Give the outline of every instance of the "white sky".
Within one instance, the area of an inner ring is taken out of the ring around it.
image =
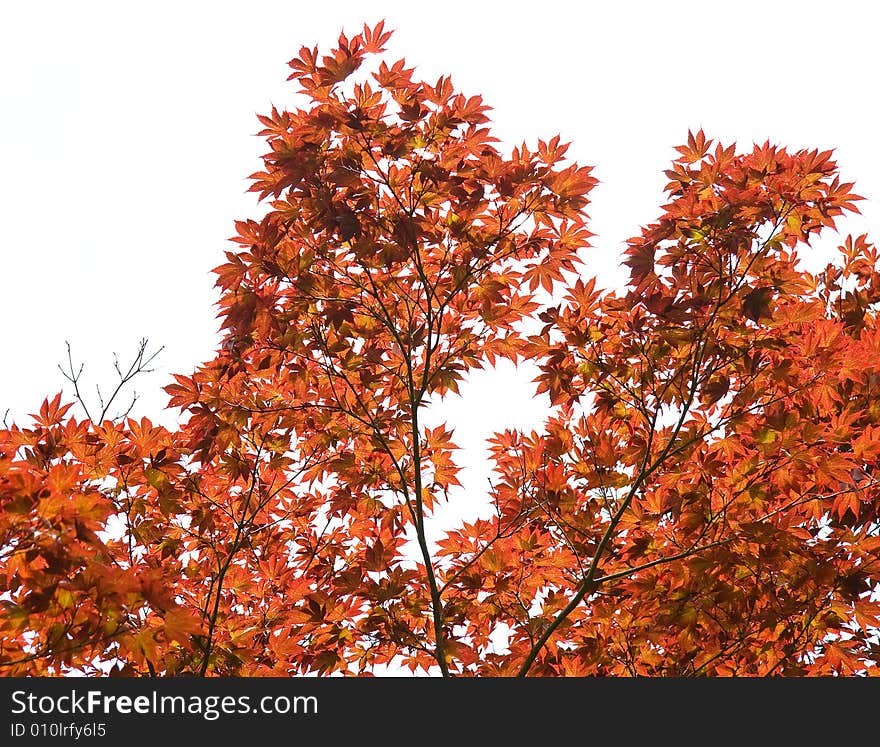
[[[156,373],[139,381],[136,413],[172,425],[161,386],[210,357],[218,338],[211,268],[222,262],[234,221],[257,213],[246,177],[259,168],[264,149],[255,115],[291,101],[287,63],[302,45],[331,44],[343,26],[349,33],[384,17],[395,33],[388,55],[403,56],[430,82],[446,72],[466,94],[480,93],[493,108],[494,131],[508,144],[560,134],[574,143],[570,155],[596,167],[592,230],[597,234],[591,270],[614,283],[622,242],[659,213],[664,170],[690,127],[744,146],[766,139],[793,147],[835,148],[845,179],[855,180],[865,218],[848,224],[855,233],[879,224],[880,154],[877,143],[878,10],[872,2],[505,2],[268,2],[29,2],[5,2],[0,17],[0,270],[0,409],[20,421],[65,383],[57,369],[69,339],[77,359],[86,361],[88,387],[110,385],[114,350],[125,360],[142,336],[165,346]],[[443,411],[469,455],[469,485],[485,486],[478,446],[486,433],[536,419],[544,403],[530,401],[528,378],[505,371],[480,377]]]

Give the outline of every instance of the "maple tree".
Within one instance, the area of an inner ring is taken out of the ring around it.
[[[446,675],[807,675],[876,673],[877,665],[880,418],[880,338],[874,306],[880,299],[878,253],[865,236],[845,238],[839,261],[811,275],[797,254],[860,199],[838,176],[830,153],[762,145],[741,153],[692,132],[672,165],[661,217],[628,242],[629,283],[622,291],[599,290],[589,272],[588,192],[596,183],[588,168],[569,162],[559,136],[502,154],[490,132],[484,103],[456,92],[448,77],[421,83],[402,60],[389,64],[380,57],[390,34],[380,25],[346,37],[326,56],[305,46],[290,64],[302,106],[260,116],[269,150],[251,188],[269,203],[265,217],[236,223],[238,247],[216,271],[224,339],[214,359],[166,387],[182,425],[171,431],[145,419],[73,417],[60,395],[45,401],[30,425],[0,429],[0,670],[5,674],[232,675],[369,674],[387,665]],[[431,539],[432,512],[458,485],[452,424],[429,428],[422,423],[428,402],[456,391],[468,372],[500,360],[532,361],[540,368],[536,393],[548,393],[553,407],[541,429],[498,433],[490,441],[495,480],[483,500],[490,512]]]

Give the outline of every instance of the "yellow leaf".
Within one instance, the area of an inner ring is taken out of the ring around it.
[[[152,467],[146,467],[144,470],[144,474],[149,484],[154,488],[159,489],[168,482],[168,478],[162,471]]]
[[[778,434],[774,431],[769,429],[761,429],[756,434],[756,441],[761,444],[765,445],[773,443],[777,438]]]

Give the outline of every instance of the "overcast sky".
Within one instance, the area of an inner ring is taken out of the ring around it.
[[[621,280],[618,264],[623,241],[658,215],[666,165],[690,128],[744,146],[766,140],[794,147],[835,148],[844,178],[856,181],[864,217],[846,224],[853,233],[879,225],[880,161],[877,140],[878,12],[871,2],[481,2],[150,2],[29,2],[4,3],[0,33],[0,219],[0,328],[4,334],[0,367],[0,408],[20,422],[65,383],[56,367],[65,357],[65,340],[70,340],[76,360],[85,360],[87,387],[110,384],[113,351],[128,358],[142,336],[165,348],[155,373],[139,382],[140,402],[134,413],[171,425],[175,418],[162,412],[170,372],[187,373],[210,357],[218,340],[211,269],[222,261],[236,220],[258,213],[247,180],[264,149],[255,115],[291,101],[287,63],[302,45],[330,45],[343,27],[349,33],[383,18],[396,31],[388,55],[405,57],[427,81],[447,73],[465,94],[481,93],[493,110],[494,132],[508,145],[562,133],[577,161],[592,164],[601,183],[593,193],[592,229],[597,235],[589,269],[609,285]],[[455,426],[459,445],[477,446],[486,433],[535,420],[545,403],[530,399],[528,378],[505,371],[483,375],[441,413]],[[486,478],[476,467],[469,480]]]

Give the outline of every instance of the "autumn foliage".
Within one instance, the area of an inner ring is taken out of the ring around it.
[[[380,24],[338,44],[327,56],[305,46],[290,64],[301,106],[260,117],[268,151],[251,187],[269,205],[265,218],[236,222],[236,249],[216,271],[224,339],[214,359],[166,388],[183,424],[174,432],[145,420],[76,420],[59,396],[46,401],[29,425],[0,429],[0,670],[4,674],[239,675],[360,674],[407,669],[447,675],[845,675],[876,672],[880,543],[880,354],[878,253],[865,236],[845,238],[836,263],[813,275],[798,258],[859,199],[838,176],[830,153],[760,145],[742,153],[692,133],[672,164],[661,216],[626,246],[629,285],[618,291],[599,289],[590,274],[587,195],[596,182],[588,168],[569,162],[559,137],[503,152],[491,134],[482,98],[458,94],[447,77],[420,83],[405,63],[380,59],[389,35]],[[495,477],[486,495],[459,495],[452,423],[431,429],[421,422],[428,401],[454,394],[469,372],[502,359],[538,365],[537,393],[548,393],[553,405],[541,430],[497,433],[490,442]],[[432,512],[450,497],[484,506],[482,517],[431,539]]]

